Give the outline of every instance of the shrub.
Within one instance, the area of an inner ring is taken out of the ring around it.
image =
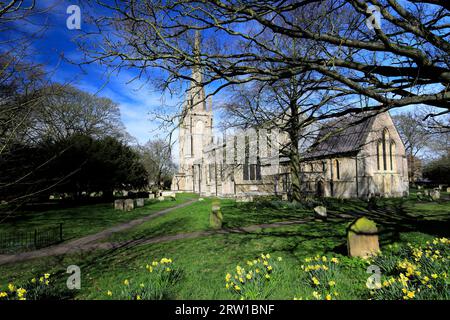
[[[339,259],[335,257],[329,258],[329,257],[317,255],[317,256],[309,258],[305,258],[306,265],[301,266],[302,271],[306,273],[309,287],[313,290],[312,295],[315,299],[324,299],[329,300],[336,299],[339,295],[337,288],[337,280],[338,276],[341,271],[339,265]]]
[[[261,256],[252,260],[247,261],[247,269],[241,267],[240,265],[236,266],[236,274],[227,273],[225,277],[226,284],[225,287],[242,300],[253,299],[265,299],[269,297],[275,287],[280,281],[282,277],[282,272],[278,262],[282,261],[282,257],[278,257],[276,261],[272,261],[270,254],[261,254]]]
[[[163,258],[159,261],[154,261],[150,264],[146,264],[146,272],[132,279],[125,279],[120,287],[116,290],[107,290],[106,294],[107,296],[117,300],[156,300],[171,299],[172,297],[174,285],[178,282],[181,276],[181,272],[173,265],[172,259]]]
[[[41,276],[35,277],[25,283],[16,285],[13,283],[9,283],[7,287],[3,290],[0,290],[0,300],[52,300],[57,299],[68,298],[72,296],[72,292],[69,293],[69,291],[66,287],[62,288],[57,286],[55,281],[50,279],[51,275],[50,273],[46,273]]]
[[[450,299],[450,280],[448,277],[448,264],[450,257],[450,240],[443,238],[437,238],[430,242],[429,241],[424,245],[414,245],[408,244],[406,247],[374,257],[370,262],[375,265],[379,266],[382,272],[381,287],[382,288],[370,291],[372,298],[380,300],[401,299],[407,300],[412,299]]]

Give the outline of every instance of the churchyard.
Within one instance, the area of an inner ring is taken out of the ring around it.
[[[122,223],[151,215],[163,209],[184,205],[164,214],[126,229],[109,234],[90,244],[64,254],[50,254],[42,257],[1,264],[0,291],[3,299],[24,297],[28,299],[273,299],[333,300],[340,299],[450,299],[448,265],[450,255],[450,193],[443,191],[439,200],[424,197],[412,190],[410,197],[367,201],[352,199],[313,199],[296,204],[271,198],[256,199],[252,202],[240,203],[230,199],[204,198],[201,202],[195,194],[177,194],[176,200],[145,200],[145,206],[128,212],[114,209],[111,203],[43,211],[32,214],[25,213],[1,224],[1,231],[22,230],[59,222],[64,222],[64,244]],[[371,258],[348,257],[347,231],[357,217],[366,217],[375,223],[381,253]],[[81,275],[80,288],[69,290],[66,284],[69,274],[65,272],[70,265],[79,266]],[[319,205],[326,208],[327,219],[320,219],[313,211]],[[21,293],[17,288],[25,288],[26,293]]]

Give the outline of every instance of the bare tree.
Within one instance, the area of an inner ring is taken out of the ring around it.
[[[328,89],[347,94],[348,98],[355,100],[361,95],[369,98],[370,106],[362,108],[355,106],[334,112],[334,117],[347,113],[373,110],[378,111],[420,103],[436,106],[448,112],[450,95],[448,88],[450,81],[448,56],[450,45],[448,40],[450,27],[446,21],[449,15],[447,2],[443,0],[423,1],[370,0],[324,1],[320,0],[290,1],[182,1],[174,0],[165,2],[146,0],[109,3],[97,2],[111,13],[95,20],[102,36],[89,39],[82,44],[91,61],[99,61],[118,68],[137,68],[143,77],[153,66],[162,70],[164,88],[179,80],[190,79],[189,73],[192,65],[200,65],[205,72],[204,85],[215,84],[214,93],[233,84],[243,83],[255,80],[270,82],[287,79],[307,71],[312,71],[334,80],[334,85]],[[312,57],[294,58],[276,46],[278,36],[308,41],[314,44],[321,53]],[[193,55],[191,30],[200,30],[210,44],[201,51],[199,60]],[[370,30],[365,23],[375,17],[369,5],[376,6],[380,12],[382,25]],[[102,39],[101,47],[95,44]]]
[[[162,187],[170,182],[176,168],[174,163],[172,160],[171,152],[169,144],[163,139],[159,139],[155,140],[150,140],[142,147],[140,149],[141,160],[147,172],[149,181],[153,186]]]
[[[416,171],[420,169],[415,163],[419,153],[428,147],[430,136],[427,131],[421,117],[411,112],[406,112],[393,117],[394,122],[399,133],[405,145],[405,150],[408,156],[408,167],[409,181],[414,183],[418,175]]]

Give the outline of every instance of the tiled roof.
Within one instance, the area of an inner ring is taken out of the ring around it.
[[[365,113],[366,114],[348,116],[342,119],[324,124],[319,133],[315,141],[304,156],[305,159],[326,157],[334,155],[354,153],[360,150],[364,143],[376,116]]]

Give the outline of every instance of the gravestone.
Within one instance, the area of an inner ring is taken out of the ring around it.
[[[439,199],[440,199],[440,190],[438,189],[434,189],[436,190],[432,190],[430,193],[431,198],[435,201]]]
[[[144,207],[144,199],[142,198],[137,198],[135,202],[136,202],[136,207]]]
[[[222,227],[223,216],[222,215],[220,205],[220,201],[216,200],[215,199],[212,203],[212,209],[210,215],[210,227],[213,229],[221,229]]]
[[[148,197],[150,199],[155,199],[155,195],[152,193],[150,193]]]
[[[166,199],[162,196],[159,196],[158,199],[159,201],[163,201]]]
[[[126,199],[124,202],[124,211],[132,211],[134,208],[134,200],[132,199]]]
[[[204,198],[201,198],[201,197],[197,200],[200,201],[204,201]]]
[[[321,220],[326,220],[327,218],[327,211],[326,207],[322,206],[316,206],[314,209],[315,214],[316,218],[317,218]]]
[[[378,231],[375,222],[370,220],[365,217],[361,217],[356,220],[349,226],[348,231],[347,240],[348,252],[349,256],[354,257],[358,257],[367,258],[371,256],[375,255],[380,251],[379,246],[378,235]]]
[[[447,187],[446,192],[449,193],[450,193],[450,187]]]
[[[124,210],[124,200],[120,199],[118,199],[114,201],[114,209],[119,210]]]

